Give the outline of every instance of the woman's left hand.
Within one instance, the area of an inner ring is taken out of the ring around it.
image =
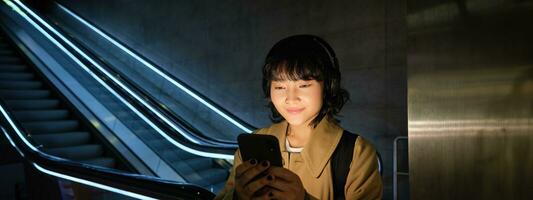
[[[267,184],[271,187],[269,197],[277,199],[298,200],[303,200],[305,197],[305,190],[301,181],[298,175],[287,169],[280,167],[276,167],[272,166],[268,171],[268,174],[273,176],[273,180]]]

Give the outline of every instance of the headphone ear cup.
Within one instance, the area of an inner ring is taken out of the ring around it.
[[[329,81],[328,90],[330,94],[324,94],[324,98],[326,98],[326,95],[332,95],[337,93],[337,92],[340,88],[340,84],[339,80],[340,80],[339,64],[337,59],[333,50],[329,44],[322,39],[316,36],[313,36],[313,40],[324,50],[327,55],[329,64],[330,62],[330,66],[334,69],[329,71],[334,74],[331,74],[333,78],[331,79],[333,80]]]

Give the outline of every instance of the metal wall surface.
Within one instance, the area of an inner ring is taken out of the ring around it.
[[[411,199],[533,199],[533,2],[526,0],[507,1],[501,0],[454,1],[436,0],[409,0],[408,6],[408,102],[409,158]]]

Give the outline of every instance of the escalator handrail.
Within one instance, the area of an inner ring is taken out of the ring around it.
[[[13,117],[3,100],[0,100],[0,128],[8,141],[12,144],[16,151],[22,156],[24,160],[29,161],[36,168],[42,172],[50,171],[64,175],[68,177],[72,177],[124,191],[128,192],[135,195],[129,197],[142,198],[167,199],[213,199],[215,194],[201,187],[186,183],[180,183],[149,176],[129,173],[123,171],[85,164],[65,159],[50,155],[42,151],[26,138],[27,133]],[[95,187],[97,186],[81,182],[77,182]],[[105,188],[100,187],[100,189],[110,190]],[[57,177],[61,179],[66,177]]]
[[[76,38],[64,32],[62,28],[51,22],[49,26],[54,26],[57,32],[60,32],[63,37],[67,37],[70,41],[76,45],[78,49],[82,50],[85,54],[89,54],[92,60],[97,60],[98,64],[104,67],[106,71],[110,71],[113,75],[117,74],[113,78],[118,79],[130,90],[135,91],[136,94],[140,94],[141,98],[149,102],[150,106],[154,106],[159,111],[166,117],[168,117],[173,124],[185,129],[193,135],[198,136],[204,142],[206,146],[217,147],[227,149],[236,150],[237,146],[235,141],[220,140],[215,138],[211,138],[203,134],[198,130],[164,106],[162,102],[156,99],[155,97],[135,83],[122,73],[116,70],[107,62],[102,57],[98,56],[85,45]],[[89,61],[85,62],[86,66],[91,67],[93,72],[96,72],[102,80],[113,85],[115,89],[123,90],[120,86],[112,81],[108,74],[102,73]],[[153,114],[152,111],[141,103],[134,103],[139,100],[130,97],[128,102],[136,104],[138,108],[143,108],[144,113],[152,113],[151,115],[155,118],[160,118],[157,114]],[[56,40],[62,44],[81,60],[87,60],[85,56],[80,55],[65,42],[53,34],[50,34],[57,39]],[[122,95],[128,98],[131,95]],[[165,120],[159,119],[159,121],[163,121],[163,125]]]
[[[106,37],[110,38],[116,43],[123,47],[134,54],[141,59],[155,68],[160,72],[174,81],[185,87],[185,88],[193,93],[211,105],[241,124],[245,127],[250,130],[255,130],[257,128],[238,117],[206,96],[201,93],[190,86],[174,75],[170,73],[162,67],[158,65],[135,50],[106,32],[87,20],[82,17],[81,16],[65,6],[55,1],[56,4],[72,13],[76,15],[76,17],[81,19],[86,23],[96,28],[101,32],[106,35]]]
[[[185,138],[175,134],[166,134],[174,131],[169,129],[165,126],[157,126],[157,130],[158,128],[164,131],[157,131],[162,135],[169,137],[169,141],[175,145],[183,149],[188,149],[189,153],[197,154],[202,156],[203,155],[209,157],[210,154],[215,155],[218,157],[228,159],[232,159],[236,148],[234,147],[229,147],[207,146],[194,143]],[[67,50],[72,55],[79,60],[86,60],[79,57],[85,58],[75,51]],[[54,34],[49,34],[50,30],[41,29],[52,37],[59,37]],[[121,94],[121,98],[128,99],[128,95]],[[60,43],[66,43],[61,40],[53,39]],[[143,110],[143,107],[138,107],[138,106],[135,109]],[[84,66],[93,66],[90,64],[84,63]],[[18,0],[16,3],[21,4]],[[100,78],[103,76],[96,75]],[[105,76],[103,80],[107,79]],[[115,92],[122,92],[119,90]],[[147,116],[150,117],[154,119],[152,116]],[[67,44],[66,48],[69,48]]]
[[[192,125],[177,115],[160,101],[148,92],[126,76],[122,73],[114,69],[109,63],[105,61],[102,57],[98,56],[85,45],[76,38],[71,36],[68,38],[86,53],[103,65],[104,67],[112,73],[117,75],[120,80],[131,89],[140,95],[143,99],[148,101],[150,105],[155,107],[165,115],[165,117],[168,117],[172,123],[181,125],[179,126],[185,129],[189,132],[198,137],[203,141],[209,143],[213,147],[217,147],[228,148],[234,150],[237,148],[237,143],[234,141],[221,140],[216,138],[209,137],[202,133]],[[142,108],[144,113],[151,113],[152,116],[160,121],[164,124],[163,120],[159,119],[160,117],[155,114],[143,105],[139,103],[134,103],[138,105],[137,107]],[[104,80],[112,85],[116,88],[121,89],[118,85],[109,79],[105,78]],[[136,102],[133,98],[128,98],[128,102],[132,103]],[[104,73],[99,73],[100,77],[107,77]],[[94,66],[88,65],[89,66],[94,68]],[[129,97],[128,95],[125,96]]]
[[[78,53],[69,46],[64,44],[66,43],[61,40],[56,40],[65,46],[69,51],[80,60],[85,60],[84,64],[94,73],[121,95],[127,102],[135,106],[135,108],[139,110],[151,119],[158,123],[158,127],[164,130],[165,133],[176,133],[175,129],[171,127],[162,119],[130,95],[120,86],[116,83],[107,75],[99,71],[96,67],[86,60],[86,58]],[[179,134],[168,134],[174,141],[194,149],[214,153],[220,153],[232,156],[237,148],[236,142],[221,142],[218,144],[199,144],[192,142]],[[162,104],[153,97],[148,94],[136,85],[132,84],[132,81],[126,78],[119,73],[112,71],[112,73],[119,74],[118,78],[128,87],[133,87],[127,89],[134,91],[138,94],[142,95],[141,97],[148,101],[152,106],[161,107]],[[181,128],[185,128],[186,131],[192,131],[194,135],[199,132],[190,125],[183,124],[181,120],[173,118],[173,115],[169,113],[167,109],[162,109],[163,113],[168,117],[170,117],[173,123]],[[85,53],[91,54],[91,59],[95,59],[99,61],[99,64],[107,65],[107,63],[102,61],[100,57],[96,56],[90,51],[89,51],[74,38],[73,41],[77,45],[81,45]],[[110,70],[110,67],[106,66],[106,70]]]

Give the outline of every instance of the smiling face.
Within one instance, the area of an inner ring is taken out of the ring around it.
[[[322,107],[323,101],[323,83],[315,80],[292,80],[287,79],[283,80],[274,80],[271,82],[270,93],[271,100],[276,109],[281,115],[290,125],[295,126],[308,125],[319,113]]]
[[[341,87],[341,76],[337,59],[333,50],[327,42],[317,36],[309,35],[294,35],[281,40],[274,45],[266,56],[262,71],[263,76],[262,81],[262,89],[265,96],[270,101],[268,105],[271,112],[270,118],[275,124],[285,120],[294,125],[301,125],[307,122],[312,122],[308,124],[315,128],[325,117],[332,122],[337,123],[338,121],[334,116],[339,113],[343,106],[349,99],[349,93]]]

